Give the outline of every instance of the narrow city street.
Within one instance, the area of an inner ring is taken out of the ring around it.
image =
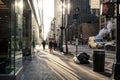
[[[0,80],[120,80],[120,41],[119,37],[120,29],[120,0],[0,0],[0,58]]]
[[[20,80],[108,80],[111,78],[105,75],[103,75],[104,71],[103,73],[98,73],[93,71],[91,66],[92,66],[91,62],[90,64],[78,64],[74,63],[73,59],[74,55],[70,54],[65,55],[58,51],[54,51],[51,53],[50,54],[48,49],[47,48],[44,52],[42,49],[36,53],[35,54],[33,57],[32,61],[30,61],[26,60],[24,63],[24,72]]]

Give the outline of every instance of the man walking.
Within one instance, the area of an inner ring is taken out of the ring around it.
[[[42,43],[43,47],[43,50],[45,50],[46,43],[44,39]]]

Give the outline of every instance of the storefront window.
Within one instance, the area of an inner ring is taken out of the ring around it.
[[[15,44],[15,73],[20,70],[18,69],[21,69],[22,65],[22,29],[23,23],[22,25],[23,19],[23,5],[22,7],[23,3],[23,0],[16,0],[15,2],[15,6],[16,20],[16,25],[14,29],[16,29],[14,31],[16,32],[14,34],[15,38],[15,42],[14,40]]]
[[[1,45],[0,50],[0,74],[8,75],[15,75],[22,67],[22,34],[23,18],[23,7],[21,7],[21,5],[23,1],[24,0],[0,0],[0,47]],[[1,75],[0,76],[1,78]]]
[[[18,14],[16,16],[17,20],[15,21],[17,21],[16,28],[15,32],[16,30],[15,34],[16,35],[15,39],[16,37],[15,42],[15,72],[17,72],[22,66],[22,15]]]
[[[14,55],[10,52],[12,52],[11,49],[11,15],[10,6],[9,2],[11,1],[1,0],[0,1],[0,47],[1,45],[0,50],[0,74],[6,74],[13,75],[14,73],[14,65],[13,67],[14,63]]]

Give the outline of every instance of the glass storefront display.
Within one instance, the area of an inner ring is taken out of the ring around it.
[[[21,4],[23,4],[23,0],[0,0],[0,80],[4,79],[4,80],[8,80],[6,78],[9,77],[9,76],[13,76],[14,79],[16,75],[17,72],[18,74],[22,69],[22,36],[23,38],[22,34],[23,20],[23,7],[21,7]],[[5,77],[6,75],[6,77],[5,79]]]

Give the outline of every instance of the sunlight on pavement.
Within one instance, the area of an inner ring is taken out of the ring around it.
[[[36,45],[34,49],[34,52],[39,52],[42,48],[42,46],[38,45]]]
[[[92,75],[92,79],[97,80],[108,80],[108,78],[106,78],[103,76],[100,77],[100,75],[87,68],[82,66],[81,64],[81,66],[74,63],[70,61],[70,62],[61,55],[57,55],[59,54],[55,52],[57,51],[53,51],[53,53],[49,53],[49,50],[48,52],[46,48],[46,51],[45,51],[41,49],[39,55],[38,53],[40,60],[42,58],[47,64],[50,68],[50,69],[56,73],[62,80],[80,80],[84,77],[83,76],[87,75],[89,79],[90,78],[91,78]],[[74,73],[79,70],[81,72],[78,72],[83,74],[80,76],[79,75],[79,74]],[[41,55],[41,53],[45,54],[46,55]],[[73,67],[76,67],[76,69],[72,68]],[[70,65],[72,66],[71,68]]]
[[[47,53],[43,51],[40,51],[43,53],[48,55],[38,55],[42,57],[43,56],[47,58],[46,60],[45,60],[49,67],[59,76],[61,76],[59,77],[63,80],[67,79],[68,80],[77,80],[82,79],[76,74],[75,74],[73,69],[66,64],[67,63],[63,61],[65,60],[61,60],[63,59],[59,57],[59,58],[54,55]]]

